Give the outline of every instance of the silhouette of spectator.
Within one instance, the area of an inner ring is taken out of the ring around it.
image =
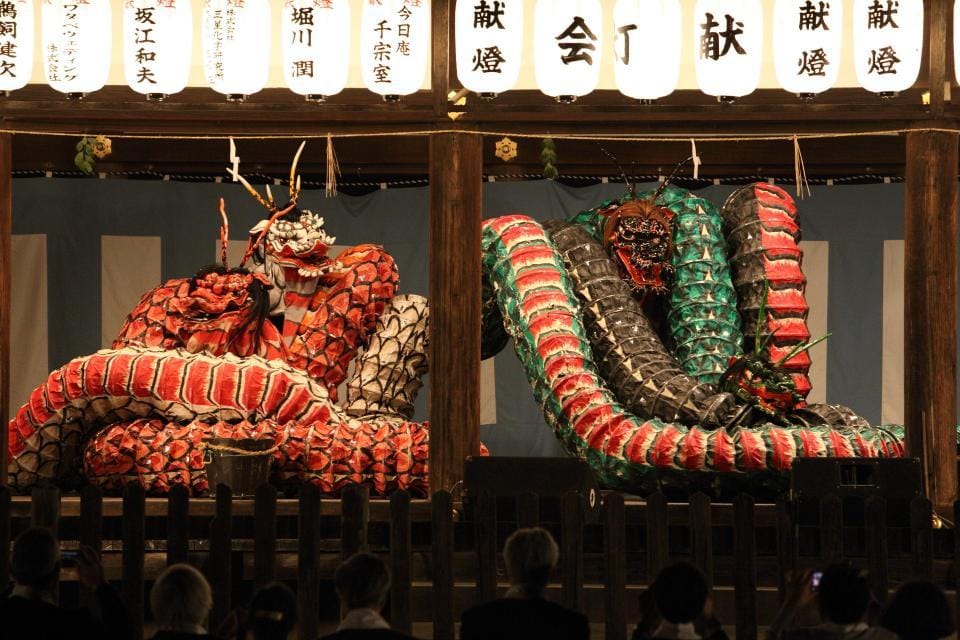
[[[82,585],[94,591],[100,614],[99,620],[86,610],[72,610],[60,607],[56,604],[56,589],[60,579],[61,557],[58,541],[48,529],[34,527],[26,530],[17,537],[13,546],[10,568],[14,583],[0,599],[0,630],[5,638],[28,638],[32,640],[49,640],[67,638],[102,638],[110,640],[133,640],[133,628],[129,613],[117,595],[105,580],[103,568],[97,553],[89,547],[81,546],[76,557],[77,575]]]
[[[159,576],[150,593],[150,603],[156,622],[158,632],[153,636],[153,640],[198,640],[216,638],[208,633],[205,626],[212,606],[212,593],[208,582],[198,570],[187,564],[176,564],[169,567]]]
[[[462,617],[461,640],[472,640],[496,638],[503,640],[538,638],[585,640],[590,637],[588,619],[583,615],[546,600],[545,593],[551,572],[557,563],[559,554],[556,542],[546,530],[537,527],[515,531],[505,543],[504,554],[511,585],[505,597],[467,610]]]
[[[336,632],[325,637],[324,640],[412,640],[411,636],[392,630],[389,624],[380,614],[385,605],[390,585],[390,574],[386,565],[376,556],[366,553],[358,553],[341,564],[336,571],[334,578],[335,588],[341,603],[341,610],[346,612]]]
[[[708,587],[702,573],[694,566],[685,562],[679,562],[666,567],[658,574],[645,597],[641,601],[643,615],[634,634],[634,640],[648,639],[663,640],[693,638],[702,638],[712,640],[726,640],[727,636],[714,616]]]
[[[937,586],[929,582],[910,582],[901,586],[888,603],[881,618],[880,626],[896,635],[902,640],[938,640],[948,638],[956,638],[956,629],[951,608],[943,591]]]

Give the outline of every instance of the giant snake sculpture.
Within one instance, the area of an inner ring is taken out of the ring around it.
[[[649,490],[660,473],[712,472],[728,478],[785,472],[797,456],[902,456],[901,433],[895,428],[871,428],[846,407],[804,404],[809,389],[806,316],[795,205],[783,190],[763,184],[737,190],[720,213],[707,201],[674,187],[607,202],[570,220],[541,225],[521,214],[488,220],[483,225],[484,357],[495,354],[511,339],[547,421],[569,452],[589,461],[605,485],[628,490]],[[360,245],[331,258],[323,218],[296,205],[300,192],[293,162],[288,205],[278,206],[268,189],[266,198],[235,174],[271,215],[252,229],[248,249],[238,269],[223,264],[148,291],[128,318],[112,348],[66,363],[40,385],[10,423],[11,480],[18,490],[51,480],[70,487],[85,478],[110,490],[135,481],[157,495],[180,483],[200,494],[208,489],[203,459],[205,443],[211,437],[271,439],[273,476],[280,485],[311,481],[333,495],[349,484],[364,483],[379,495],[406,488],[422,495],[428,489],[428,424],[412,422],[413,402],[426,369],[427,307],[422,297],[395,295],[399,280],[393,260],[380,246]],[[338,404],[338,387],[348,379],[346,398]],[[229,223],[221,200],[224,247]]]

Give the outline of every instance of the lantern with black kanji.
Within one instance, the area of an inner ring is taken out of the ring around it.
[[[80,98],[103,87],[107,80],[110,66],[112,30],[110,0],[43,0],[41,12],[42,46],[43,63],[46,79],[50,86],[72,98]]]
[[[523,44],[523,0],[457,0],[455,12],[457,76],[463,87],[485,98],[491,98],[514,87],[518,79],[521,67]]]
[[[204,0],[201,30],[204,72],[207,82],[212,89],[227,96],[228,100],[238,102],[259,91],[266,85],[270,63],[271,29],[271,17],[270,0]]]
[[[722,102],[731,102],[754,91],[758,85],[761,71],[764,23],[762,6],[760,0],[697,0],[694,11],[692,27],[696,76],[700,89],[708,95],[715,96]]]
[[[152,100],[163,100],[166,96],[181,92],[187,84],[190,71],[193,38],[184,36],[192,33],[193,18],[191,0],[127,0],[124,4],[123,15],[123,57],[126,82],[134,90]]]
[[[305,96],[308,101],[324,101],[328,97],[340,93],[346,86],[349,68],[351,19],[350,0],[287,0],[283,5],[280,23],[280,34],[283,52],[284,76],[288,87],[295,93]]]
[[[812,99],[815,95],[830,89],[837,81],[842,50],[843,16],[843,0],[777,0],[774,16],[774,53],[776,74],[780,84],[784,89],[805,99]]]
[[[924,11],[922,0],[855,0],[853,8],[854,43],[854,60],[858,82],[864,88],[886,98],[911,87],[916,80],[919,73],[923,43]]]
[[[33,69],[35,38],[34,21],[34,0],[6,0],[0,3],[0,91],[5,94],[24,87],[30,79]]]
[[[598,84],[604,46],[603,39],[603,16],[599,0],[537,0],[534,19],[535,76],[539,89],[545,94],[566,104],[592,92]]]
[[[426,77],[427,64],[431,43],[431,12],[429,0],[362,0],[361,31],[360,43],[362,74],[365,85],[369,90],[382,96],[389,102],[393,102],[420,89]]]
[[[618,0],[614,8],[614,41],[615,75],[618,90],[626,96],[646,102],[651,102],[668,95],[675,90],[679,77],[682,33],[680,0]]]

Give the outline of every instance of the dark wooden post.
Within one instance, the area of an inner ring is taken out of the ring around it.
[[[431,134],[430,145],[430,358],[431,376],[430,403],[430,485],[432,491],[451,490],[462,480],[464,458],[479,453],[479,421],[480,405],[479,388],[480,354],[481,257],[482,179],[483,160],[481,135],[458,133]]]
[[[904,337],[906,442],[909,454],[920,458],[923,468],[927,495],[935,507],[949,509],[957,497],[956,424],[957,284],[957,201],[958,135],[946,132],[917,130],[907,133],[906,140],[905,234],[905,260]]]
[[[189,551],[189,504],[190,498],[188,489],[183,485],[179,484],[172,487],[168,496],[167,533],[167,547],[166,562],[168,566],[178,563],[188,563]]]
[[[102,493],[99,487],[95,485],[86,485],[81,491],[79,535],[79,543],[91,548],[99,555],[102,549]],[[82,607],[92,607],[96,603],[95,592],[85,587],[81,587],[79,600]]]
[[[455,583],[453,570],[454,550],[453,505],[450,493],[443,491],[436,491],[432,497],[432,526],[433,596],[432,600],[433,610],[433,637],[437,640],[453,640],[455,635],[454,592]]]
[[[123,511],[122,526],[122,592],[132,618],[134,638],[142,638],[144,626],[144,598],[146,525],[145,492],[139,484],[129,484],[124,487],[122,502]]]
[[[299,552],[298,565],[298,601],[300,612],[298,631],[300,640],[314,640],[320,636],[319,627],[320,577],[321,507],[320,491],[317,486],[311,483],[305,483],[300,490],[299,503],[298,532],[299,536],[298,547]]]
[[[8,134],[0,134],[0,427],[0,486],[5,486],[8,481],[8,439],[7,422],[10,417],[9,381],[10,377],[11,309],[12,227],[12,136]]]
[[[392,577],[390,592],[390,623],[395,630],[409,634],[412,629],[412,582],[411,573],[412,551],[412,537],[410,511],[410,494],[405,491],[394,493],[390,500],[390,562]]]

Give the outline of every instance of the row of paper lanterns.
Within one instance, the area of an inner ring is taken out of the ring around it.
[[[671,93],[678,85],[683,31],[680,0],[616,0],[611,24],[606,24],[599,0],[536,0],[533,30],[534,63],[538,87],[546,94],[567,102],[596,90],[604,57],[612,55],[617,86],[624,95],[641,100],[655,100]],[[762,0],[697,0],[690,28],[693,38],[697,82],[704,93],[725,98],[744,96],[758,88],[763,53],[764,23]],[[351,0],[284,0],[279,32],[286,83],[291,90],[315,100],[340,93],[347,83],[351,41]],[[124,0],[122,57],[128,86],[155,99],[178,92],[186,86],[191,66],[193,18],[191,0]],[[430,0],[361,0],[360,57],[365,87],[390,99],[416,92],[424,82],[430,46]],[[202,65],[210,88],[238,100],[267,85],[273,28],[269,0],[202,0]],[[49,85],[67,95],[81,95],[101,89],[107,81],[112,51],[111,0],[41,0],[41,62]],[[777,78],[783,89],[809,98],[835,85],[844,46],[843,0],[775,0],[772,38]],[[457,0],[455,17],[457,73],[465,89],[493,96],[515,88],[524,59],[524,0]],[[859,84],[873,93],[891,94],[911,87],[919,71],[923,39],[923,0],[853,0],[854,60]],[[0,91],[12,91],[25,86],[32,74],[35,30],[33,0],[4,0],[0,2]],[[955,55],[960,49],[960,0],[954,11]]]

